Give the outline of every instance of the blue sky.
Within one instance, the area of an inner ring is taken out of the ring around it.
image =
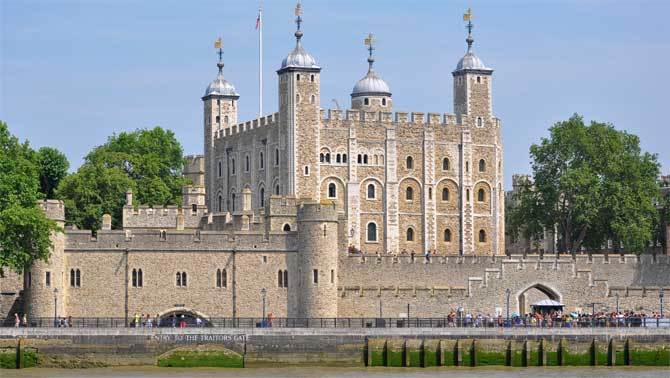
[[[670,60],[670,0],[542,0],[492,1],[304,0],[304,45],[322,67],[322,106],[333,107],[332,98],[347,108],[352,87],[366,72],[366,53],[362,42],[368,31],[377,35],[376,69],[392,88],[395,111],[453,112],[451,72],[466,49],[462,12],[470,5],[475,15],[475,52],[494,70],[494,113],[502,119],[507,187],[513,173],[529,172],[528,147],[547,134],[548,127],[576,112],[588,119],[609,122],[641,137],[643,150],[657,153],[667,175],[670,165],[670,126],[667,122],[669,77],[665,68]],[[90,148],[102,144],[111,133],[158,125],[175,131],[187,154],[201,153],[203,140],[201,97],[207,84],[217,75],[214,39],[222,34],[225,46],[225,74],[241,94],[239,120],[256,118],[258,105],[257,34],[254,30],[258,1],[246,1],[14,0],[1,0],[0,119],[7,121],[12,132],[36,147],[48,145],[63,150],[76,168]],[[294,46],[293,0],[265,0],[264,114],[274,112],[277,106],[276,72],[283,58]]]

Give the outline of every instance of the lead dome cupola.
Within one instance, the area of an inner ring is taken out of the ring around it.
[[[374,69],[373,66],[375,60],[372,53],[374,49],[373,44],[374,38],[371,33],[365,40],[365,43],[368,47],[369,53],[368,62],[369,66],[367,74],[355,84],[351,96],[354,97],[367,95],[368,96],[391,96],[391,92],[388,85],[377,73]]]
[[[294,34],[296,38],[296,46],[283,60],[280,70],[295,68],[320,69],[316,62],[315,58],[305,50],[301,43],[301,39],[303,35],[301,29],[302,17],[301,19],[302,10],[301,5],[299,2],[295,9],[297,30]]]
[[[234,86],[224,78],[223,72],[224,64],[222,58],[223,51],[222,50],[222,46],[221,37],[215,42],[215,46],[218,50],[219,58],[218,64],[217,62],[218,72],[217,77],[208,85],[205,92],[204,97],[210,96],[216,96],[239,97]]]

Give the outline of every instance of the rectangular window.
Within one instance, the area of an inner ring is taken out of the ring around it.
[[[330,275],[330,279],[331,283],[334,283],[335,273],[334,275],[334,270],[331,270]]]
[[[314,284],[318,284],[318,269],[314,269],[313,272],[313,282]]]
[[[262,256],[262,259],[263,263],[267,263],[267,256]]]
[[[47,287],[51,287],[51,273],[52,272],[48,271],[46,272],[45,273],[45,286]]]

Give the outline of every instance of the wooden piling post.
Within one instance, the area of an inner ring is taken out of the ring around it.
[[[590,361],[590,365],[592,366],[596,366],[597,364],[597,353],[595,337],[592,341],[591,345],[589,349]]]
[[[476,367],[476,339],[473,339],[470,348],[470,366],[472,367]]]
[[[23,339],[19,338],[17,343],[16,352],[16,368],[21,370],[24,366],[22,345],[23,343]]]
[[[521,364],[523,367],[527,367],[529,363],[529,353],[528,342],[526,339],[523,344],[522,353]]]
[[[623,358],[624,360],[623,362],[625,366],[630,366],[631,364],[630,344],[630,342],[628,338],[627,338],[624,344]]]
[[[457,339],[454,346],[454,366],[462,366],[462,357],[460,345],[460,340]]]
[[[608,343],[607,354],[607,366],[616,366],[616,351],[613,338],[610,338]]]
[[[559,341],[557,349],[557,365],[560,366],[564,366],[565,358],[564,344],[564,340],[562,337]]]
[[[512,343],[510,340],[507,345],[505,356],[505,366],[512,366]]]

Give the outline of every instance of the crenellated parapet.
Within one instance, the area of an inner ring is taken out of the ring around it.
[[[206,206],[197,206],[186,209],[173,205],[166,206],[162,208],[155,208],[144,205],[135,208],[126,204],[123,209],[123,229],[174,229],[178,228],[178,221],[183,217],[183,228],[190,229],[198,228],[203,217],[207,216],[208,212]]]
[[[279,113],[278,112],[263,117],[229,126],[218,130],[215,134],[215,139],[218,139],[245,133],[262,128],[267,128],[276,127],[279,122]]]

